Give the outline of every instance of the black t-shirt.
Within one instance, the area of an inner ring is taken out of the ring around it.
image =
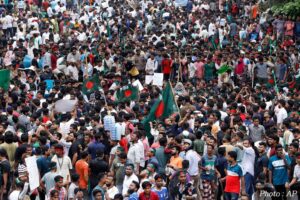
[[[91,188],[93,188],[97,185],[99,180],[98,179],[98,174],[101,173],[105,172],[109,172],[109,166],[107,162],[102,159],[98,158],[95,159],[90,161],[89,163],[89,167],[91,172],[90,177],[90,184]]]
[[[68,155],[70,158],[72,160],[75,153],[77,153],[78,157],[77,160],[81,159],[80,158],[80,154],[82,150],[83,152],[86,146],[84,143],[83,139],[78,139],[74,142],[73,142],[69,150],[69,154]]]
[[[15,161],[18,163],[22,161],[22,154],[26,152],[27,146],[27,144],[22,144],[18,147],[17,148],[15,154]]]
[[[268,158],[266,154],[261,155],[263,156],[258,157],[256,166],[255,170],[256,171],[255,175],[256,173],[256,178],[262,171],[263,173],[263,168],[266,167],[267,169],[268,165]]]
[[[10,164],[8,160],[5,160],[0,163],[1,173],[2,178],[1,181],[1,185],[2,187],[4,182],[3,178],[3,174],[7,173],[8,175],[6,188],[9,190],[10,189],[10,185],[11,185],[10,181],[11,177],[10,179],[11,173],[11,168]]]

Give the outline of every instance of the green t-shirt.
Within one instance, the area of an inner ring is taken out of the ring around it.
[[[115,173],[116,181],[116,185],[122,185],[124,180],[125,174],[125,166],[128,164],[132,163],[132,162],[128,160],[127,159],[126,164],[124,164],[120,163],[119,159],[117,158],[119,157],[115,158],[112,165],[112,169]]]
[[[204,141],[200,139],[196,139],[194,142],[194,149],[198,154],[203,155],[205,142]]]
[[[205,71],[205,78],[212,78],[213,76],[215,65],[215,63],[213,62],[209,63],[208,63],[204,65]]]

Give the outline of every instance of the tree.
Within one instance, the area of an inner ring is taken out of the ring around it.
[[[294,18],[298,16],[300,16],[300,0],[272,0],[271,6],[272,4],[271,10],[276,16],[276,14],[280,14],[293,17]]]

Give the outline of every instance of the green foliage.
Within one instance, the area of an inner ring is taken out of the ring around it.
[[[300,0],[293,0],[295,1],[291,1],[284,3],[280,3],[275,5],[271,7],[271,11],[276,15],[277,14],[282,14],[288,16],[290,16],[294,18],[298,16],[300,16]]]

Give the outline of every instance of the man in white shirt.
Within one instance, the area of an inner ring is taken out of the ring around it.
[[[132,182],[133,181],[139,182],[139,181],[138,177],[134,174],[134,165],[132,164],[128,164],[127,166],[126,164],[125,171],[125,177],[123,183],[123,187],[122,194],[123,196],[126,195],[129,188],[129,186]]]
[[[50,48],[49,47],[44,55],[44,60],[43,64],[44,66],[42,67],[49,66],[51,68],[52,68],[51,57],[51,53],[49,52]]]
[[[278,101],[278,104],[274,110],[275,110],[275,113],[277,117],[277,125],[280,129],[281,128],[283,121],[283,120],[287,118],[288,116],[287,112],[284,106],[285,106],[285,101],[281,99],[281,100]]]
[[[79,72],[76,66],[72,65],[69,65],[67,68],[66,73],[67,71],[66,75],[70,77],[70,79],[72,79],[78,81],[79,76]]]
[[[145,69],[147,75],[153,75],[155,70],[157,69],[158,65],[158,63],[155,59],[154,54],[151,54],[150,58],[147,59],[147,61]]]
[[[72,163],[70,158],[66,155],[64,155],[64,148],[61,144],[57,144],[55,147],[55,149],[56,155],[53,156],[51,160],[52,162],[56,162],[57,166],[57,173],[63,177],[64,178],[64,182],[70,182],[70,169],[72,169]]]
[[[211,22],[209,25],[208,30],[209,36],[211,36],[215,34],[216,30],[216,25],[215,24]]]
[[[48,28],[42,35],[42,44],[46,44],[46,40],[49,40],[50,33]]]
[[[13,22],[14,20],[12,16],[8,13],[5,18],[6,19],[7,33],[7,38],[13,37]]]
[[[191,177],[194,182],[194,187],[196,188],[197,194],[200,198],[199,183],[199,169],[198,164],[201,159],[201,157],[197,152],[192,149],[192,141],[189,139],[184,139],[183,144],[184,142],[184,148],[185,152],[184,159],[189,161],[189,166],[188,170],[187,170]]]
[[[209,37],[209,34],[206,28],[207,27],[203,27],[203,28],[200,32],[199,37],[203,39],[205,39]]]
[[[67,64],[73,64],[78,65],[78,64],[80,61],[80,54],[77,50],[76,47],[74,47],[72,48],[72,52],[70,52],[67,56]]]
[[[107,192],[109,197],[111,198],[109,199],[114,199],[114,196],[119,193],[118,189],[114,184],[114,177],[110,175],[108,175],[106,179]]]
[[[245,181],[245,189],[248,196],[250,197],[253,195],[254,191],[254,175],[255,157],[255,152],[253,148],[251,147],[250,142],[248,138],[245,138],[243,142],[243,147],[240,148],[242,148],[244,152],[241,164],[243,170]]]
[[[53,15],[54,14],[51,6],[50,5],[47,9],[47,14],[50,19]]]
[[[140,164],[142,164],[142,163],[144,159],[144,155],[141,153],[144,152],[144,148],[142,144],[141,146],[139,143],[139,132],[133,132],[135,133],[131,134],[131,140],[132,144],[131,144],[129,149],[128,151],[128,155],[127,155],[129,160],[131,160],[134,164],[134,168],[137,174],[138,172],[139,174]]]

